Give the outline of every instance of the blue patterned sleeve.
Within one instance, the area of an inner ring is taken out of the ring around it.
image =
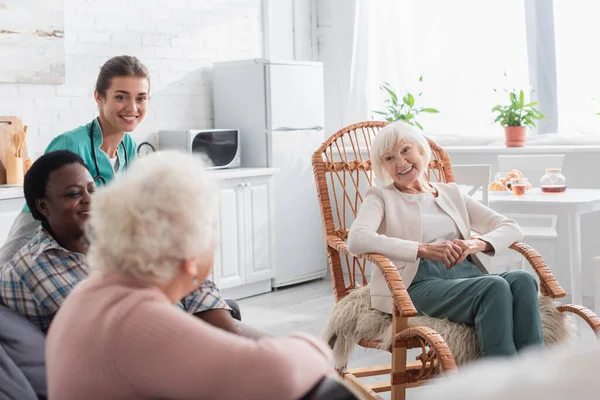
[[[206,280],[201,287],[195,290],[185,297],[183,298],[181,302],[185,311],[191,314],[214,309],[219,309],[232,310],[230,308],[222,297],[220,292],[212,280]]]
[[[83,255],[73,253],[70,257],[65,254],[65,250],[53,249],[48,249],[41,254],[24,268],[21,280],[31,293],[37,304],[49,315],[54,315],[62,305],[77,284],[87,277],[88,273],[85,264],[85,259]]]
[[[10,309],[25,317],[42,331],[46,332],[52,320],[54,314],[49,314],[39,306],[31,292],[13,269],[14,262],[10,262],[0,268],[0,303]]]

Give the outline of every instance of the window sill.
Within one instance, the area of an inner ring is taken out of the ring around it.
[[[574,133],[569,135],[561,134],[528,135],[525,147],[507,148],[504,143],[504,136],[494,135],[482,135],[477,137],[435,135],[429,136],[433,141],[448,151],[455,153],[474,153],[479,152],[503,154],[546,153],[565,153],[588,152],[596,152],[600,151],[600,135]]]
[[[592,145],[535,145],[531,144],[523,147],[510,147],[494,145],[480,146],[442,146],[448,153],[457,154],[482,153],[505,154],[537,154],[535,153],[552,154],[581,153],[584,152],[600,152],[600,145],[596,144]]]

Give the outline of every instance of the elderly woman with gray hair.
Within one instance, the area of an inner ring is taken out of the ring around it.
[[[215,222],[213,208],[214,186],[201,160],[188,154],[173,152],[159,152],[141,159],[112,184],[95,193],[89,227],[93,238],[88,257],[93,273],[75,288],[59,310],[49,329],[46,348],[49,397],[59,399],[131,399],[135,398],[206,399],[298,399],[332,370],[328,364],[330,352],[320,341],[301,335],[278,338],[267,337],[256,341],[218,329],[174,307],[175,302],[201,285],[210,272],[213,263]]]
[[[349,233],[348,248],[353,254],[378,253],[388,256],[397,268],[415,307],[420,314],[474,326],[482,356],[512,355],[527,346],[543,344],[541,320],[537,297],[538,287],[534,277],[525,271],[512,271],[496,275],[489,275],[477,257],[480,251],[490,255],[522,239],[524,235],[516,222],[499,214],[460,191],[456,184],[429,183],[424,176],[431,158],[430,146],[422,133],[406,123],[396,122],[385,127],[377,134],[372,145],[372,162],[376,177],[381,185],[370,188]],[[370,285],[372,307],[383,312],[393,313],[391,296],[380,270],[373,269]],[[482,235],[476,239],[471,238],[472,229]]]

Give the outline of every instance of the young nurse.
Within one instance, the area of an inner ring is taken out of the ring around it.
[[[130,134],[145,118],[147,102],[149,98],[150,84],[148,70],[136,57],[124,55],[111,58],[102,66],[96,82],[94,97],[99,109],[99,116],[87,124],[64,133],[54,138],[45,151],[45,153],[58,150],[69,150],[79,155],[86,163],[98,187],[111,181],[115,174],[124,171],[136,157],[136,145]],[[0,265],[10,260],[34,235],[40,225],[39,221],[32,218],[29,210],[26,205],[13,223],[6,241],[0,250]]]

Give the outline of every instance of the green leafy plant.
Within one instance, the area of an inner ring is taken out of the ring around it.
[[[508,93],[510,101],[508,105],[497,105],[492,109],[492,113],[497,112],[498,114],[494,121],[498,123],[504,127],[509,126],[528,126],[531,128],[535,128],[537,121],[547,117],[534,107],[540,103],[534,102],[525,103],[525,98],[523,90],[521,90],[517,93],[516,89],[509,91],[505,89],[503,90]]]
[[[418,107],[415,104],[416,97],[420,97],[423,93],[418,93],[416,96],[409,92],[405,92],[402,94],[397,94],[388,82],[382,82],[380,89],[386,92],[388,96],[385,101],[386,105],[387,105],[385,111],[372,111],[375,113],[384,116],[385,120],[389,122],[404,121],[411,125],[416,126],[421,129],[424,127],[415,119],[421,113],[440,113],[437,109],[432,108]],[[419,82],[422,82],[423,77],[419,76]]]

